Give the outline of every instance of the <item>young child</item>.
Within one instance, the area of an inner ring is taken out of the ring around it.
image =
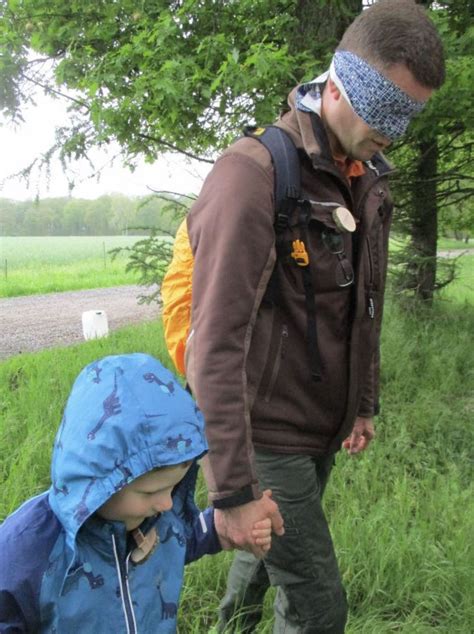
[[[24,632],[68,634],[84,632],[98,634],[122,632],[147,634],[175,632],[177,609],[185,564],[202,556],[220,551],[221,545],[214,527],[212,507],[200,513],[193,500],[198,467],[195,461],[207,452],[202,415],[191,397],[159,362],[143,353],[107,357],[84,368],[74,383],[55,442],[51,470],[52,485],[48,491],[27,501],[0,526],[0,633]],[[254,541],[268,551],[270,545],[270,520],[263,520],[254,526]]]

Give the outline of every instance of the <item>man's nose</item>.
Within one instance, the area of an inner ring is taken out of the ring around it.
[[[392,142],[388,137],[381,135],[378,138],[377,136],[376,142],[385,147],[385,148],[389,146]]]

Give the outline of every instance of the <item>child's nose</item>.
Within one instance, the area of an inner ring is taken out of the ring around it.
[[[169,494],[165,496],[161,496],[159,500],[156,501],[154,505],[154,509],[157,513],[167,511],[171,509],[173,505],[172,496]]]

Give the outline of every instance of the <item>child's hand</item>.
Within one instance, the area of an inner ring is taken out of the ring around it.
[[[272,522],[270,518],[265,518],[254,523],[251,533],[255,545],[259,546],[264,553],[267,553],[271,547],[271,542]],[[271,498],[272,494],[272,490],[265,490],[262,495]]]
[[[272,526],[270,518],[267,518],[262,520],[255,522],[253,528],[251,532],[253,540],[255,545],[259,546],[265,553],[269,551],[271,546],[271,526]]]
[[[261,498],[233,508],[225,509],[214,509],[215,528],[221,545],[224,550],[235,548],[250,551],[258,558],[263,558],[270,549],[272,528],[276,535],[280,536],[284,534],[283,519],[279,513],[277,504],[272,499],[272,490],[264,490]],[[261,519],[262,515],[269,515]],[[241,529],[243,525],[245,530]]]

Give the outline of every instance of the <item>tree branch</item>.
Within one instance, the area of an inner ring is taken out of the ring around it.
[[[167,195],[183,197],[187,198],[192,201],[196,200],[196,196],[192,196],[171,191],[163,190],[154,190],[152,187],[148,186],[146,187],[151,191],[156,194],[160,194],[164,195],[162,197],[166,196]],[[174,200],[170,199],[165,199],[170,201],[175,202]]]
[[[69,95],[55,89],[50,86],[39,81],[23,73],[22,74],[22,78],[42,88],[49,93],[55,94],[60,97],[67,99],[73,102],[89,111],[90,107],[86,103],[75,98]]]
[[[152,142],[159,145],[162,145],[178,153],[180,153],[188,157],[201,162],[205,162],[210,164],[214,164],[214,160],[201,157],[189,152],[182,149],[162,139],[156,138],[146,134],[142,133],[138,133],[137,136],[141,138]]]

